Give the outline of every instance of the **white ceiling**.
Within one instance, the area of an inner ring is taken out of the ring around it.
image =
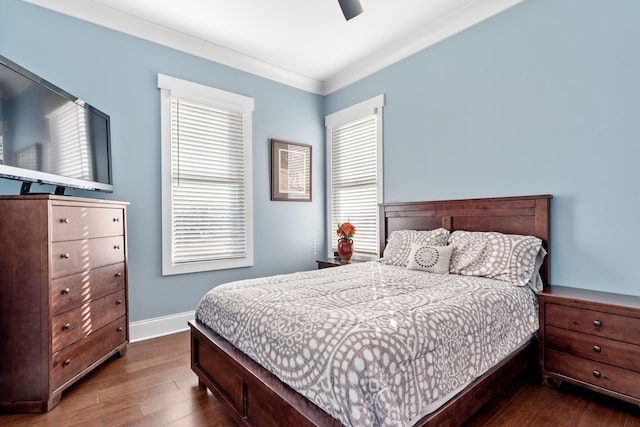
[[[337,0],[64,0],[23,0],[30,3],[174,48],[315,93],[327,94],[339,89],[525,0],[360,0],[365,12],[349,21],[344,19]]]

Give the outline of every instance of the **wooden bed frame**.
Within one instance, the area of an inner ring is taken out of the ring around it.
[[[223,338],[198,321],[189,322],[191,330],[191,368],[198,376],[200,386],[210,390],[240,425],[257,426],[340,426],[339,422],[238,350]],[[389,203],[380,205],[380,253],[382,254],[388,236],[392,231],[402,229],[427,230],[442,227],[450,230],[487,231],[537,236],[542,239],[544,248],[549,252],[549,221],[550,195],[495,198],[427,202]],[[514,378],[529,368],[536,366],[536,339],[531,339],[511,355],[469,385],[439,409],[421,419],[416,425],[423,426],[456,426],[461,424]],[[540,270],[545,286],[549,283],[549,255]]]

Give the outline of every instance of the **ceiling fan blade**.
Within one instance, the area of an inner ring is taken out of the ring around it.
[[[338,0],[343,13],[347,21],[362,13],[363,9],[361,5],[359,0]]]

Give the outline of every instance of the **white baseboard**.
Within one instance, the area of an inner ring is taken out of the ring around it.
[[[141,341],[182,331],[188,330],[187,322],[195,319],[195,311],[160,317],[139,321],[131,322],[129,326],[130,342]]]

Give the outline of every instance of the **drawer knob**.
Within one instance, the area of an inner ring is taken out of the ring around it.
[[[598,327],[602,326],[602,324],[600,320],[594,320],[593,323],[594,326]]]
[[[594,351],[598,353],[602,352],[601,351],[601,347],[597,345],[594,345],[593,348]]]
[[[71,326],[70,323],[65,323],[67,324],[63,325],[62,329],[65,330],[69,330]]]
[[[117,278],[122,277],[122,273],[121,272],[117,272],[116,274],[115,272],[115,277]]]
[[[114,217],[113,220],[113,222],[120,222],[120,218],[118,217]]]
[[[69,218],[61,218],[60,221],[62,223],[67,223],[67,225],[70,221]]]
[[[114,249],[117,250],[121,249],[120,248],[120,245],[114,245]]]
[[[70,258],[70,254],[68,253],[63,253],[65,254],[61,254],[61,258],[64,259],[68,259]]]
[[[66,295],[70,294],[70,288],[66,288],[62,290],[61,293],[61,294]]]
[[[71,361],[70,359],[66,359],[63,363],[64,366],[66,366],[70,365]]]
[[[601,376],[601,372],[596,370],[593,371],[593,376],[597,378],[600,378]]]
[[[116,302],[116,305],[120,305],[122,304],[122,300],[120,299],[119,298]]]
[[[123,328],[122,327],[118,327],[117,330],[117,332],[122,332],[123,330]]]

